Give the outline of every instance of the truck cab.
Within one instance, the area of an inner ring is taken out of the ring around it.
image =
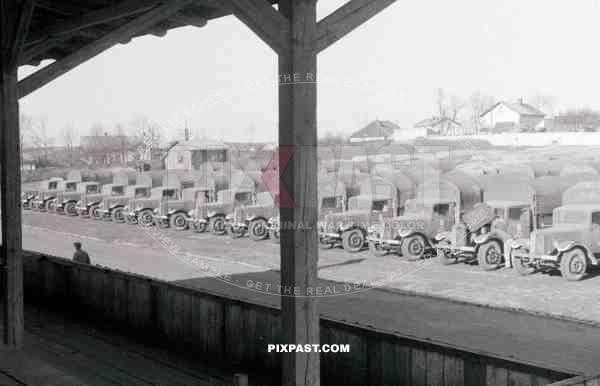
[[[143,226],[149,226],[154,224],[154,211],[167,201],[172,200],[178,200],[180,196],[180,187],[170,186],[164,187],[156,187],[151,189],[149,197],[136,197],[129,201],[126,221],[130,224],[139,224]]]
[[[126,222],[126,206],[133,200],[148,197],[150,196],[151,187],[147,185],[138,185],[129,186],[117,185],[111,188],[111,194],[104,197],[97,211],[100,215],[102,220],[111,220],[116,223],[122,223]]]
[[[204,188],[196,188],[192,187],[183,189],[180,198],[171,200],[169,199],[162,201],[160,206],[154,210],[154,223],[160,226],[168,226],[178,230],[183,230],[187,229],[191,212],[194,208],[196,199],[200,196],[207,200],[208,198],[208,190]]]
[[[76,206],[76,202],[80,199],[81,195],[82,189],[86,189],[83,184],[90,184],[93,189],[99,189],[99,184],[94,182],[92,183],[83,183],[78,180],[74,181],[65,181],[62,186],[62,189],[57,192],[55,197],[52,201],[52,210],[59,214],[67,214],[71,216],[77,216]]]
[[[32,201],[32,208],[41,211],[49,211],[53,209],[53,205],[52,202],[56,196],[56,194],[60,189],[64,180],[61,178],[53,178],[42,183],[42,187],[35,197]]]
[[[80,217],[98,217],[99,215],[97,212],[99,206],[105,196],[111,195],[113,184],[108,184],[103,186],[95,185],[88,183],[83,183],[81,189],[81,198],[76,204],[76,210]]]

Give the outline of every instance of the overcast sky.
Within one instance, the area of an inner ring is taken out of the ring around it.
[[[477,90],[500,99],[513,99],[539,93],[557,97],[561,108],[580,106],[600,108],[598,82],[600,30],[600,2],[596,0],[567,1],[563,0],[452,0],[400,0],[389,8],[320,55],[318,71],[322,80],[319,85],[318,117],[320,130],[349,133],[377,118],[396,121],[403,127],[410,127],[417,121],[434,115],[436,88],[443,88],[449,93],[465,97]],[[117,46],[84,64],[22,100],[21,109],[25,114],[47,117],[50,131],[56,134],[67,124],[73,124],[82,136],[88,134],[92,125],[101,121],[109,130],[117,123],[130,121],[140,114],[163,124],[180,121],[179,129],[170,130],[169,136],[181,135],[188,110],[202,100],[224,90],[235,90],[237,95],[227,98],[188,117],[188,125],[200,135],[220,136],[228,140],[275,140],[277,115],[276,56],[236,18],[228,17],[209,22],[205,28],[184,28],[170,31],[164,38],[146,37],[133,40],[130,44]],[[336,0],[320,0],[318,17],[323,17],[344,2]],[[23,67],[21,76],[32,70]]]

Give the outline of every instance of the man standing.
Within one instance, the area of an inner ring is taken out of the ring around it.
[[[91,264],[90,258],[88,254],[88,253],[81,249],[82,245],[80,242],[74,242],[75,252],[73,256],[73,260],[80,263],[87,264]]]

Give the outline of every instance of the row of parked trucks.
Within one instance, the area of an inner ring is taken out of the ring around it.
[[[505,173],[474,175],[455,170],[449,171],[413,165],[398,165],[373,168],[369,172],[353,169],[348,172],[327,172],[319,175],[319,242],[321,248],[331,248],[340,245],[349,253],[355,253],[368,247],[372,255],[398,254],[409,260],[418,260],[436,254],[443,265],[459,262],[476,263],[486,271],[509,265],[525,276],[536,270],[559,269],[567,280],[579,280],[584,277],[589,266],[598,264],[597,256],[600,250],[600,179],[597,175],[577,174],[538,177],[515,173]],[[278,243],[282,225],[277,207],[278,196],[263,172],[236,175],[204,177],[185,186],[179,178],[164,178],[160,187],[152,187],[152,180],[140,180],[135,186],[117,182],[101,186],[97,183],[73,180],[51,179],[38,191],[23,192],[23,208],[146,226],[152,225],[212,233],[237,238],[246,236],[256,241],[269,238]],[[278,174],[274,171],[270,183],[278,184]]]

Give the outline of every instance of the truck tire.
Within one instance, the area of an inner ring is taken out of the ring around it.
[[[588,260],[586,252],[580,248],[574,248],[563,253],[561,258],[560,265],[560,271],[563,277],[569,281],[578,281],[582,279],[586,274],[588,264]]]
[[[170,226],[174,229],[178,231],[182,231],[187,229],[187,218],[185,214],[181,213],[176,213],[171,216],[170,221]]]
[[[502,246],[497,240],[489,240],[478,247],[476,253],[479,266],[485,271],[489,271],[497,269],[504,263],[503,255]]]
[[[154,223],[153,213],[152,210],[148,209],[144,209],[139,213],[138,217],[138,221],[139,225],[146,227]]]
[[[344,232],[342,236],[342,243],[343,249],[347,252],[352,253],[356,253],[362,250],[364,246],[365,242],[365,236],[361,229],[352,229]]]
[[[207,223],[205,222],[194,221],[193,223],[192,221],[192,230],[196,233],[205,233],[207,229]]]
[[[97,205],[90,207],[90,217],[95,220],[102,220],[102,215],[99,210],[99,208]]]
[[[269,232],[269,236],[273,244],[279,244],[280,242],[280,231],[278,230],[270,230]]]
[[[260,241],[266,239],[268,236],[268,224],[266,220],[262,219],[254,219],[249,225],[249,235],[251,240],[256,241]]]
[[[77,216],[76,203],[74,202],[68,202],[64,207],[64,213],[69,216]]]
[[[54,200],[50,200],[46,202],[45,207],[46,211],[49,212],[55,212],[56,206]]]
[[[124,209],[123,207],[119,207],[112,210],[111,217],[114,223],[125,223],[126,219]]]
[[[520,258],[512,257],[512,252],[511,254],[511,258],[512,264],[515,269],[519,275],[524,276],[530,275],[531,274],[535,271],[535,267],[532,267],[531,265],[524,263],[523,262]],[[518,248],[521,249],[522,251],[522,248]]]
[[[417,234],[417,235],[408,236],[408,237],[404,239],[401,245],[401,253],[403,257],[410,261],[415,261],[419,260],[423,258],[425,254],[427,246],[427,242],[423,236]]]
[[[216,235],[222,235],[226,234],[227,230],[226,228],[225,217],[220,215],[219,215],[210,219],[209,223],[210,225],[211,232]]]

